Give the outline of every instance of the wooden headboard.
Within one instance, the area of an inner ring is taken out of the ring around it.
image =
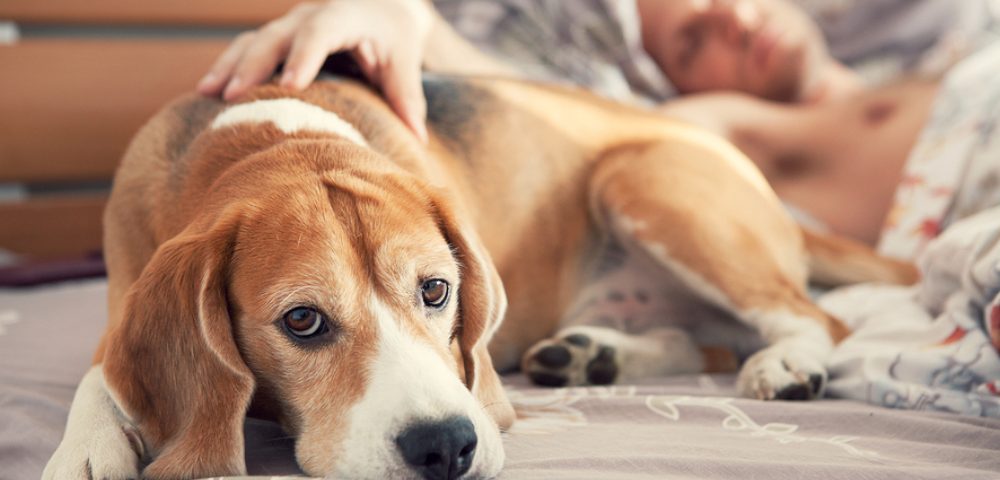
[[[0,4],[0,22],[13,22],[19,38],[0,47],[0,250],[28,259],[65,258],[101,250],[101,214],[115,167],[128,142],[139,126],[169,99],[192,88],[235,33],[262,24],[286,11],[296,2],[292,0],[181,0],[159,1],[112,0],[3,0]]]

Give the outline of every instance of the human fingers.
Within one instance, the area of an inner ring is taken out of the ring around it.
[[[216,60],[205,76],[201,79],[197,85],[196,90],[203,95],[210,96],[218,96],[229,81],[232,75],[237,63],[246,49],[253,40],[255,32],[249,31],[241,34],[236,37],[227,48]]]
[[[374,49],[370,41],[363,41],[352,51],[352,55],[362,72],[365,78],[367,78],[372,85],[381,85],[381,80],[378,67],[378,60],[374,52]]]
[[[422,142],[427,142],[428,138],[425,121],[426,117],[426,101],[424,97],[421,81],[421,66],[420,53],[412,49],[405,49],[394,52],[380,72],[381,76],[381,87],[386,98],[392,108],[417,136]]]
[[[304,23],[296,34],[292,42],[280,83],[283,86],[299,89],[303,89],[315,79],[327,56],[332,53],[349,48],[347,42],[351,34],[337,21],[338,17],[334,17],[319,15]]]
[[[262,83],[270,77],[276,66],[287,56],[293,38],[303,19],[309,15],[315,10],[316,6],[312,4],[302,4],[291,11],[283,17],[269,23],[256,32],[253,39],[244,50],[242,55],[236,63],[231,76],[223,92],[223,99],[232,100],[239,97],[252,87]]]

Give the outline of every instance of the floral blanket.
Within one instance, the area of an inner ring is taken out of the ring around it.
[[[909,157],[891,210],[881,235],[879,250],[882,254],[911,260],[921,253],[930,241],[956,221],[1000,204],[1000,83],[995,81],[1000,68],[1000,40],[954,66],[941,85],[931,115]]]
[[[888,407],[940,411],[1000,418],[1000,207],[995,207],[955,223],[929,244],[919,260],[923,280],[915,287],[863,285],[837,290],[820,298],[820,305],[846,321],[855,332],[834,351],[831,361],[831,381],[829,392],[833,396],[861,400]]]
[[[1000,200],[1000,84],[994,80],[1000,68],[1000,43],[995,43],[957,64],[943,81],[933,113],[910,156],[880,240],[880,254],[918,260],[923,277],[918,286],[911,288],[864,285],[837,290],[821,298],[821,305],[849,323],[855,333],[836,349],[832,357],[830,394],[891,407],[954,412],[968,415],[1000,417]]]

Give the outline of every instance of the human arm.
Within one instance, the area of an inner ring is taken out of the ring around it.
[[[809,167],[816,167],[818,157],[806,154],[828,143],[825,125],[839,118],[834,116],[837,112],[833,107],[788,104],[769,101],[740,92],[713,92],[682,96],[660,105],[657,110],[664,115],[708,130],[726,139],[748,156],[769,179],[779,175],[789,159],[810,158]]]
[[[227,100],[238,98],[250,88],[267,80],[280,62],[286,62],[279,84],[301,90],[314,81],[327,55],[341,51],[351,52],[367,78],[382,91],[390,106],[420,138],[426,139],[425,115],[426,107],[420,80],[421,66],[436,72],[462,74],[517,75],[516,70],[481,52],[463,39],[437,14],[430,2],[423,0],[331,0],[299,4],[283,16],[256,30],[240,34],[218,59],[196,88],[200,93],[212,96],[220,95]]]

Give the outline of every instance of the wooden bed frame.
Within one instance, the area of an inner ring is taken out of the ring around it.
[[[5,0],[0,3],[0,21],[14,22],[21,34],[14,43],[0,45],[0,188],[28,194],[0,201],[0,249],[32,261],[78,257],[101,250],[101,216],[113,172],[131,136],[145,120],[172,97],[192,89],[235,32],[263,24],[288,10],[296,0],[172,0],[164,3],[127,0]]]

